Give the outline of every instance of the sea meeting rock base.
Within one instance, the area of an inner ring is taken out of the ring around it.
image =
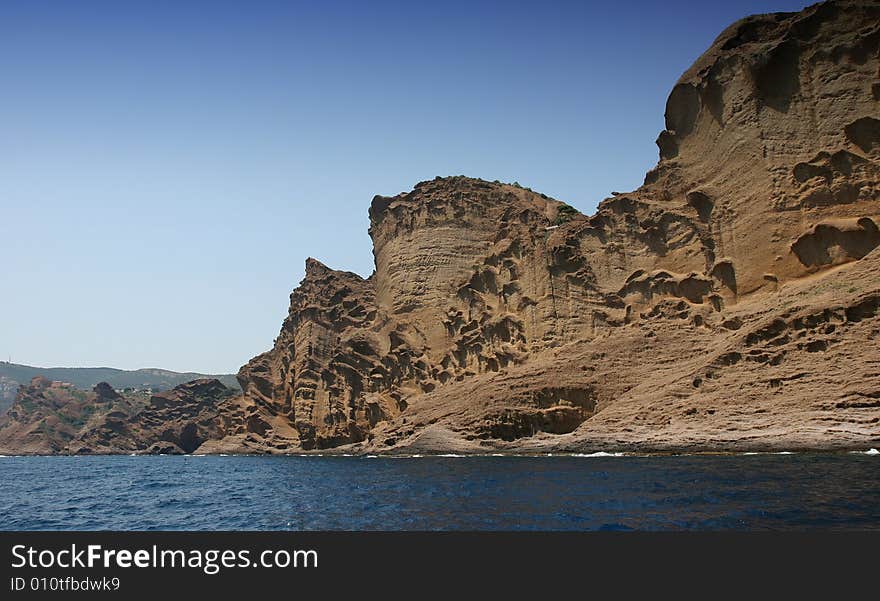
[[[304,281],[290,294],[290,311],[272,348],[240,369],[241,395],[205,379],[134,404],[105,399],[98,411],[67,405],[42,381],[23,388],[14,406],[0,420],[0,453],[476,453],[705,452],[869,449],[880,445],[880,105],[880,6],[875,1],[837,0],[814,5],[801,12],[753,16],[730,25],[674,86],[666,106],[666,129],[659,135],[660,161],[637,190],[605,199],[592,217],[526,187],[457,176],[421,182],[409,193],[372,199],[369,212],[376,270],[368,279],[308,259]]]

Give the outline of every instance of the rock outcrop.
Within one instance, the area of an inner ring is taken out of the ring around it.
[[[68,383],[51,381],[38,375],[27,385],[19,387],[15,401],[0,419],[0,454],[44,454],[67,453],[71,443],[81,431],[87,431],[102,421],[105,416],[118,414],[128,416],[137,411],[143,400],[137,397],[121,395],[105,382],[98,383],[91,392],[80,390]]]
[[[232,418],[235,414],[233,401],[234,393],[216,379],[201,379],[176,386],[173,390],[153,394],[137,411],[113,410],[105,413],[88,427],[81,430],[68,444],[67,452],[79,454],[128,452],[132,453],[179,454],[195,452],[205,441],[228,435],[232,425]]]
[[[729,27],[673,87],[666,108],[666,128],[657,139],[661,160],[640,189],[602,201],[595,215],[585,216],[558,201],[517,186],[458,177],[422,182],[410,193],[373,199],[369,212],[376,270],[370,278],[334,271],[310,259],[274,348],[243,367],[238,376],[245,395],[263,416],[290,422],[296,432],[284,432],[293,451],[330,448],[467,450],[582,449],[613,446],[660,449],[869,444],[880,436],[880,408],[868,402],[854,412],[848,396],[855,372],[865,395],[879,388],[874,316],[848,319],[875,295],[880,197],[879,87],[880,7],[870,2],[830,1],[796,13],[751,16]]]
[[[880,249],[880,94],[880,5],[854,0],[832,0],[801,11],[749,17],[729,26],[674,86],[666,105],[666,128],[657,139],[661,158],[640,189],[604,200],[592,216],[582,215],[567,204],[519,186],[462,177],[435,178],[394,197],[375,196],[369,208],[376,271],[368,278],[331,269],[311,258],[273,348],[250,361],[237,375],[244,394],[176,389],[172,399],[157,395],[133,417],[105,415],[101,425],[78,432],[72,452],[150,451],[211,452],[580,452],[602,450],[738,450],[866,447],[880,443]]]

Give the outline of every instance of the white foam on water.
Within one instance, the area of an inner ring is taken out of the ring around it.
[[[550,453],[534,455],[522,455],[534,457],[567,457],[590,458],[615,457],[652,456],[648,454],[642,455],[636,453],[598,451],[594,453]],[[363,455],[347,453],[341,454],[304,453],[296,454],[285,454],[285,456],[294,457],[361,457],[374,459],[379,458],[393,459],[422,458],[427,456],[422,454],[405,455],[401,454],[391,455]],[[466,454],[447,453],[443,454],[428,455],[432,457],[457,458],[490,457],[515,457],[520,455],[505,453],[477,454]],[[746,456],[769,455],[796,455],[797,451],[750,451],[748,452],[733,453],[733,455]],[[183,455],[184,458],[195,457],[207,457],[214,456],[225,457],[252,456],[247,454],[223,453],[219,454],[201,454]],[[849,451],[848,454],[875,456],[880,455],[880,451],[876,448],[871,448],[867,450]],[[0,454],[0,458],[10,458],[29,457],[26,455],[4,455]],[[81,458],[88,455],[64,455],[69,458]],[[700,454],[688,453],[682,453],[677,456],[695,456]],[[177,455],[163,453],[156,456],[177,457]],[[129,457],[145,457],[137,453],[129,453]]]
[[[589,458],[594,457],[622,457],[627,455],[622,452],[596,452],[594,453],[579,453],[573,454],[570,456],[577,457]]]

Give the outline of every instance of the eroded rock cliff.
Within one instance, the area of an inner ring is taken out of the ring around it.
[[[877,440],[880,409],[873,401],[848,402],[853,380],[868,398],[879,390],[873,299],[877,288],[875,247],[880,243],[880,145],[878,111],[880,8],[874,2],[838,1],[817,5],[802,12],[749,17],[729,27],[674,86],[666,106],[666,129],[659,135],[660,161],[640,189],[605,200],[590,218],[562,203],[516,186],[458,177],[422,182],[410,193],[372,199],[370,218],[376,269],[369,279],[331,270],[311,259],[274,348],[242,368],[239,378],[246,395],[268,418],[282,416],[296,430],[282,433],[292,448],[321,449],[352,443],[371,449],[583,448],[623,444],[656,448],[768,445],[847,445]]]
[[[68,453],[79,454],[130,452],[172,454],[194,453],[205,441],[229,435],[243,421],[234,398],[235,393],[215,379],[200,379],[179,385],[171,390],[153,394],[135,411],[110,411],[103,414],[99,420],[78,432],[68,445]]]
[[[79,390],[69,383],[55,382],[39,376],[33,378],[29,384],[19,387],[15,400],[7,412],[0,417],[0,454],[44,454],[67,453],[71,442],[83,431],[87,431],[101,423],[106,415],[131,416],[138,411],[144,400],[138,395],[123,396],[105,382],[98,383],[92,391]]]
[[[661,158],[640,189],[604,200],[592,216],[582,215],[566,204],[518,186],[461,177],[436,178],[395,197],[374,197],[369,212],[376,271],[367,279],[307,260],[305,278],[290,298],[290,310],[272,349],[248,362],[237,375],[244,394],[206,403],[182,398],[197,437],[157,436],[166,417],[151,405],[134,417],[150,435],[130,446],[131,435],[109,422],[78,435],[87,449],[148,448],[160,440],[186,452],[429,452],[778,449],[866,447],[880,443],[880,250],[880,6],[873,2],[833,0],[802,11],[749,17],[728,27],[673,87],[666,106],[666,128],[657,139]]]

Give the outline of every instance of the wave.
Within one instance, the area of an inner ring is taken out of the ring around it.
[[[603,452],[599,452],[591,453],[576,453],[569,456],[576,457],[588,458],[605,457],[623,457],[628,455],[622,452]]]
[[[593,457],[597,458],[606,457],[621,457],[631,455],[623,452],[596,452],[594,453],[550,453],[526,455],[522,455],[507,453],[497,453],[485,454],[469,453],[465,454],[455,453],[431,454],[426,455],[422,454],[368,455],[363,456],[366,458],[386,458],[390,459],[417,458],[458,458],[503,457],[529,457],[533,458],[572,457],[586,458]]]
[[[848,453],[851,455],[864,455],[873,456],[880,455],[880,450],[874,448],[870,448],[867,450],[849,451]]]

